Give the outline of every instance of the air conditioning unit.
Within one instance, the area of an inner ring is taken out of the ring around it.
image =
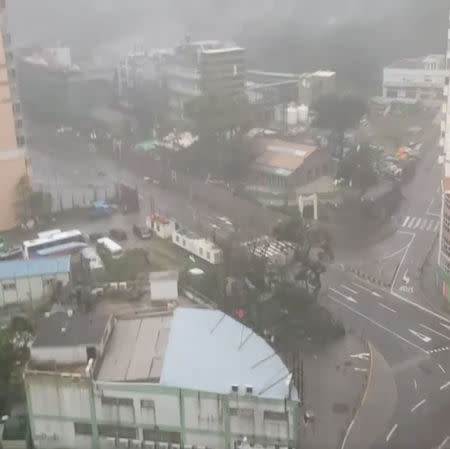
[[[194,448],[190,445],[184,445],[184,449],[192,449]]]
[[[119,438],[118,443],[118,447],[122,449],[128,449],[129,445],[129,440],[125,438]]]
[[[168,443],[164,442],[159,442],[158,445],[158,449],[169,449],[169,447]]]
[[[180,445],[178,444],[171,444],[171,449],[180,449]]]
[[[142,441],[134,439],[133,439],[129,441],[129,445],[130,449],[141,449],[142,447]]]

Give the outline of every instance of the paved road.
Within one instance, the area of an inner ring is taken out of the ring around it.
[[[106,159],[96,153],[84,153],[83,157],[57,152],[44,152],[30,149],[30,154],[32,161],[34,182],[38,185],[45,185],[52,191],[56,191],[60,194],[72,195],[76,189],[101,188],[112,190],[117,183],[123,182],[133,187],[138,187],[141,206],[141,221],[152,212],[157,212],[175,218],[186,226],[191,227],[204,234],[210,235],[214,233],[219,237],[225,237],[234,234],[238,239],[242,239],[267,233],[278,217],[278,214],[249,202],[242,208],[227,207],[228,214],[220,211],[220,205],[209,205],[191,198],[184,192],[180,192],[148,184],[145,180],[126,169],[120,167],[116,161]],[[257,212],[262,220],[254,220]]]
[[[369,447],[376,449],[387,448],[431,449],[438,446],[450,433],[450,320],[414,302],[394,296],[390,292],[365,282],[353,275],[339,270],[330,270],[326,279],[326,293],[322,299],[344,323],[347,329],[370,340],[389,365],[394,376],[398,395],[394,410],[386,410],[384,397],[380,397],[379,410],[380,415],[392,414],[381,434]]]

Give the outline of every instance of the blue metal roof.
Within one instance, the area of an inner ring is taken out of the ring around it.
[[[48,274],[65,273],[70,271],[70,256],[63,256],[65,257],[51,258],[40,258],[25,260],[17,260],[0,262],[0,280],[24,277],[44,275]]]
[[[245,386],[252,386],[254,395],[259,397],[298,400],[296,389],[289,387],[290,378],[289,371],[281,359],[264,339],[255,334],[252,330],[219,310],[213,310],[189,308],[177,308],[174,313],[159,384],[223,394],[230,394],[232,384],[238,385],[241,393],[245,390]]]

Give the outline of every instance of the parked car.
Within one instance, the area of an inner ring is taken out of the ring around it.
[[[133,225],[133,234],[139,238],[145,240],[147,240],[151,238],[153,234],[152,230],[145,226],[143,226]]]
[[[0,261],[6,261],[11,260],[22,259],[23,255],[21,247],[14,247],[4,252],[0,252]]]
[[[112,239],[119,241],[122,241],[127,240],[127,236],[126,232],[122,229],[118,228],[114,228],[110,230],[109,235]]]

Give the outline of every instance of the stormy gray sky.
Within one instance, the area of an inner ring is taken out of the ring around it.
[[[187,31],[195,38],[220,38],[233,40],[247,47],[250,65],[260,68],[298,71],[324,67],[353,72],[353,76],[360,76],[361,64],[368,72],[401,55],[412,56],[429,52],[444,52],[450,0],[243,0],[38,0],[9,0],[10,24],[18,44],[65,42],[72,47],[76,55],[100,57],[105,61],[113,59],[136,43],[151,47],[170,46],[180,41]]]

